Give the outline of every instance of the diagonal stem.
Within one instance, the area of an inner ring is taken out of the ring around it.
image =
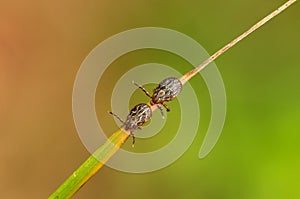
[[[116,132],[101,146],[75,171],[48,199],[55,199],[70,198],[75,193],[106,163],[109,158],[117,152],[117,151],[129,137],[130,133],[120,129]],[[257,23],[248,30],[228,44],[214,54],[193,70],[184,75],[180,80],[183,84],[187,82],[191,78],[210,63],[222,54],[241,40],[260,27],[272,18],[277,15],[295,2],[297,0],[289,0],[283,5],[263,19]],[[152,105],[148,104],[151,106],[152,111],[156,111],[157,106]]]
[[[213,61],[237,43],[246,37],[254,31],[263,25],[271,19],[283,11],[291,5],[297,1],[295,0],[290,0],[288,1],[277,9],[261,20],[254,25],[242,34],[233,40],[215,53],[207,59],[204,62],[194,69],[185,74],[184,76],[180,78],[180,80],[182,83],[183,84],[185,83],[191,78],[204,68]]]
[[[48,198],[51,199],[62,199],[69,198],[81,188],[98,170],[102,168],[102,167],[112,155],[114,155],[116,151],[120,148],[127,139],[129,137],[129,133],[125,132],[121,130],[118,130],[101,146],[77,169],[57,190]]]

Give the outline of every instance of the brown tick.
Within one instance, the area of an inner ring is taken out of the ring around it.
[[[127,117],[125,122],[116,114],[112,112],[108,112],[117,118],[122,124],[121,129],[122,127],[125,131],[129,131],[131,136],[133,137],[133,146],[135,142],[135,137],[133,133],[136,129],[139,129],[140,131],[142,125],[151,119],[152,115],[152,111],[150,106],[146,104],[142,103],[135,106],[135,107],[130,110],[130,112]]]
[[[177,78],[173,77],[169,77],[161,81],[158,85],[154,90],[152,95],[142,86],[134,82],[133,83],[143,91],[147,96],[151,98],[150,104],[153,105],[155,105],[156,104],[163,116],[163,112],[161,106],[161,105],[165,107],[168,112],[170,111],[169,107],[164,103],[172,100],[180,93],[182,89],[182,85],[181,81]]]

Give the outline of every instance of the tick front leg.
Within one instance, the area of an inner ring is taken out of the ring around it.
[[[132,82],[133,84],[138,87],[150,98],[152,98],[152,96],[150,94],[144,87],[133,81]]]
[[[164,103],[162,105],[166,108],[167,112],[170,112],[170,108]]]
[[[109,112],[110,114],[117,118],[120,122],[124,124],[124,121],[116,114],[110,111]]]
[[[158,103],[157,106],[161,113],[163,120],[165,118],[164,115],[164,113],[162,108]]]

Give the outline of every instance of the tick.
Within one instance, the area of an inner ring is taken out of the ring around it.
[[[182,84],[181,81],[177,78],[173,77],[169,77],[161,81],[158,85],[153,91],[153,93],[151,96],[150,94],[144,87],[140,85],[135,82],[133,82],[134,84],[135,85],[141,89],[147,96],[151,98],[150,104],[153,105],[157,105],[157,106],[161,112],[162,115],[164,115],[161,106],[164,106],[169,113],[170,109],[170,108],[164,103],[172,100],[181,92],[182,88]]]
[[[133,146],[135,142],[135,137],[133,133],[136,129],[137,129],[141,130],[141,126],[151,119],[152,115],[152,111],[150,106],[149,105],[144,103],[140,103],[131,109],[125,121],[125,122],[116,114],[112,112],[108,112],[117,118],[122,124],[121,129],[122,127],[125,131],[129,131],[131,136],[133,137],[133,144],[132,142]]]

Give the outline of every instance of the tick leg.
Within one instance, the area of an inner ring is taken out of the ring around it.
[[[109,113],[115,117],[122,123],[124,124],[124,121],[116,114],[110,111]]]
[[[164,103],[162,105],[166,108],[167,112],[170,112],[170,108]]]
[[[132,131],[130,131],[130,134],[132,137],[133,138],[132,147],[134,147],[135,141],[135,137]]]
[[[143,87],[137,83],[133,81],[132,82],[133,84],[138,87],[150,98],[152,98],[152,97],[148,91]]]
[[[161,113],[163,120],[165,118],[164,115],[164,113],[162,108],[158,103],[157,106]]]

